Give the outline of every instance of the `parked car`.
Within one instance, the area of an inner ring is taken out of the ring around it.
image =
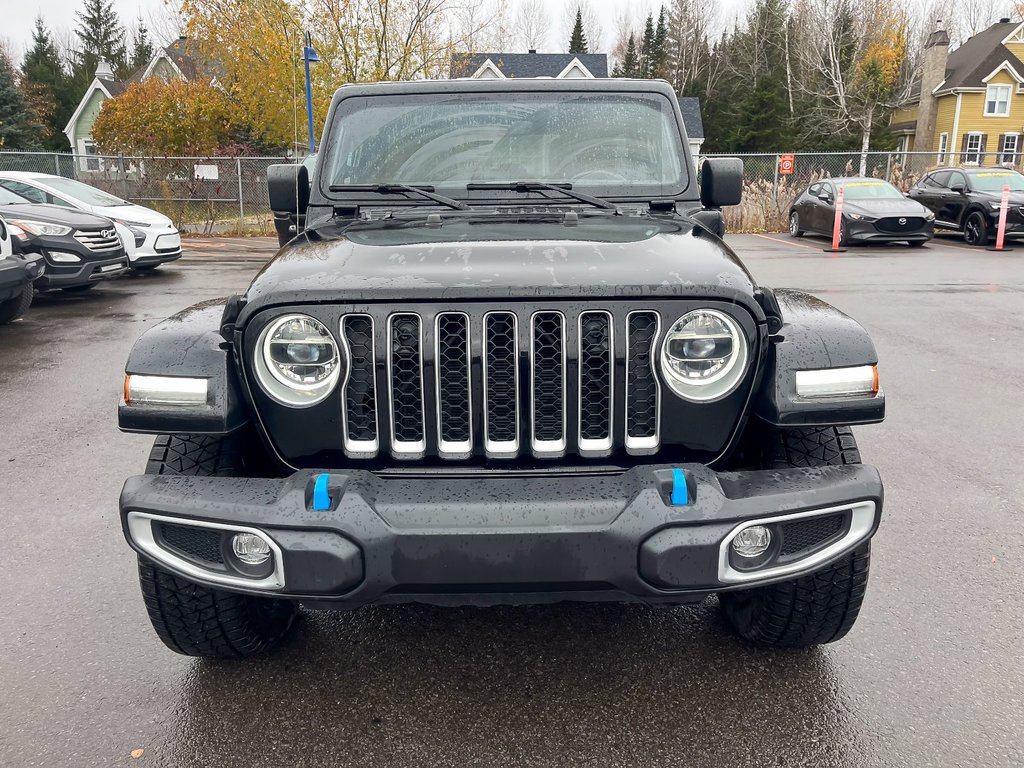
[[[14,254],[33,254],[43,257],[46,268],[33,285],[38,290],[63,290],[67,292],[78,292],[90,290],[100,281],[124,273],[128,265],[125,251],[112,222],[108,219],[81,211],[55,205],[32,203],[5,188],[0,187],[0,212],[4,217],[11,236]]]
[[[305,212],[279,211],[274,211],[274,223],[280,247],[305,230]],[[304,185],[307,189],[316,167],[317,153],[313,153],[305,157],[300,165],[305,169],[306,173],[298,182]],[[268,179],[278,172],[291,173],[287,166],[272,166],[268,174]]]
[[[40,254],[15,255],[13,250],[12,235],[4,218],[0,215],[0,324],[7,324],[24,315],[30,306],[33,298],[33,282],[43,273],[43,260]]]
[[[166,263],[179,259],[182,255],[180,234],[169,218],[149,208],[133,204],[87,184],[60,176],[27,172],[0,171],[0,186],[34,202],[70,207],[102,216],[113,221],[128,257],[131,269],[138,271],[150,271]]]
[[[966,243],[976,246],[987,245],[996,235],[1003,187],[1009,185],[1010,191],[1005,236],[1009,239],[1024,237],[1024,175],[1012,169],[960,167],[937,169],[923,176],[909,191],[910,198],[928,207],[936,217],[935,226],[941,229],[962,232]]]
[[[840,244],[845,245],[857,242],[906,242],[911,246],[920,246],[933,238],[935,215],[918,202],[907,199],[901,191],[886,181],[861,177],[827,179],[813,183],[794,201],[789,213],[789,230],[792,237],[800,237],[808,232],[833,236],[838,188],[843,187],[844,201],[840,232]]]
[[[838,310],[805,292],[762,287],[713,231],[722,206],[740,203],[743,164],[737,159],[708,159],[698,183],[676,95],[668,83],[648,80],[513,79],[393,82],[343,87],[334,96],[307,207],[300,207],[302,168],[291,164],[270,183],[274,209],[306,214],[306,231],[270,260],[241,296],[199,304],[146,331],[130,353],[119,416],[121,430],[158,435],[145,474],[128,478],[119,500],[123,531],[139,557],[139,578],[149,618],[162,641],[178,654],[242,657],[271,648],[292,627],[297,604],[327,609],[405,602],[485,605],[617,600],[655,604],[690,603],[716,592],[727,621],[740,636],[763,646],[803,647],[839,640],[853,625],[866,592],[870,540],[882,519],[882,484],[876,469],[862,465],[850,424],[878,423],[885,416],[875,349],[865,329]]]

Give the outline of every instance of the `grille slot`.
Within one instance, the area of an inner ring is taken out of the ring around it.
[[[163,544],[191,558],[202,562],[223,565],[224,561],[220,546],[222,533],[213,529],[167,523],[159,523],[159,536]]]
[[[565,318],[560,312],[538,312],[533,315],[531,336],[532,382],[531,392],[532,446],[534,454],[562,455],[566,449],[565,428],[565,370],[566,366],[565,343]]]
[[[468,314],[460,313],[442,313],[436,317],[436,338],[437,412],[440,454],[448,458],[464,458],[471,454],[472,447],[472,403],[470,379],[471,364]]]
[[[107,230],[81,231],[76,232],[73,238],[91,251],[100,252],[117,250],[121,248],[121,241],[113,227]]]
[[[379,449],[376,397],[374,323],[370,315],[350,315],[342,318],[342,337],[346,348],[349,371],[345,385],[343,409],[345,452],[354,457],[374,457]]]
[[[835,538],[843,531],[845,514],[835,514],[793,521],[785,523],[781,526],[782,540],[780,555],[785,556],[794,555],[818,548]]]
[[[660,326],[660,317],[656,312],[643,311],[630,313],[627,318],[626,385],[626,416],[625,445],[630,454],[648,454],[656,452],[660,443],[659,427],[660,417],[660,389],[653,363]]]
[[[604,455],[610,452],[612,445],[612,418],[614,355],[612,318],[609,312],[582,312],[579,318],[579,451],[584,456]]]
[[[414,314],[396,314],[389,318],[389,368],[391,403],[392,452],[403,457],[419,457],[425,453],[425,433],[423,387],[422,329],[419,316]]]
[[[484,316],[484,347],[483,352],[485,431],[484,448],[489,457],[510,457],[518,454],[520,425],[519,411],[518,325],[516,315],[510,312],[492,312]]]

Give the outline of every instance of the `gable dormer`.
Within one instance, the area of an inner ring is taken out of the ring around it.
[[[1013,28],[1013,31],[1003,39],[1002,43],[1015,57],[1024,62],[1024,22]]]

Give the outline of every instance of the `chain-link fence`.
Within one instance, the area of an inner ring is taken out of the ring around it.
[[[273,234],[272,214],[269,208],[266,179],[268,165],[292,161],[283,157],[236,157],[232,158],[188,157],[145,158],[139,157],[17,152],[0,152],[0,171],[19,171],[60,175],[87,183],[116,196],[159,211],[170,217],[181,231],[203,234]]]
[[[127,200],[159,210],[169,216],[182,231],[204,234],[273,234],[272,215],[268,205],[266,175],[269,164],[295,161],[280,157],[201,158],[197,157],[151,158],[16,152],[0,152],[0,171],[26,171],[61,175],[88,183]],[[784,231],[791,202],[810,184],[824,177],[859,176],[862,160],[866,175],[887,180],[905,192],[926,171],[936,166],[970,162],[983,165],[1019,166],[1021,156],[990,154],[965,158],[953,152],[944,157],[933,153],[879,152],[849,153],[796,153],[791,174],[780,172],[781,154],[726,155],[744,160],[744,198],[742,204],[726,210],[727,227],[730,232]]]

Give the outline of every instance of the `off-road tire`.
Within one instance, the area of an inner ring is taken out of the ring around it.
[[[197,584],[167,571],[143,557],[139,557],[139,579],[148,615],[158,636],[171,650],[184,655],[225,659],[246,657],[272,649],[288,634],[297,612],[294,602],[238,594]],[[192,435],[165,436],[157,437],[147,463],[146,474],[239,477],[245,471],[244,444],[241,438]]]
[[[19,295],[3,302],[0,302],[0,325],[9,323],[17,319],[25,314],[31,305],[33,298],[33,288],[31,284],[27,284]]]
[[[987,215],[980,211],[976,210],[969,213],[964,222],[964,239],[967,244],[973,246],[986,246],[990,238],[990,230],[989,221]]]
[[[800,238],[804,236],[806,230],[800,229],[799,215],[797,211],[792,211],[790,215],[789,224],[789,233],[791,237]]]
[[[792,580],[755,588],[719,593],[719,600],[727,621],[738,635],[748,641],[764,647],[800,648],[837,641],[847,634],[856,620],[866,591],[870,558],[870,542],[865,542],[840,560],[818,571]],[[860,455],[850,427],[832,427],[817,429],[774,430],[769,433],[762,460],[764,469],[860,464]]]

